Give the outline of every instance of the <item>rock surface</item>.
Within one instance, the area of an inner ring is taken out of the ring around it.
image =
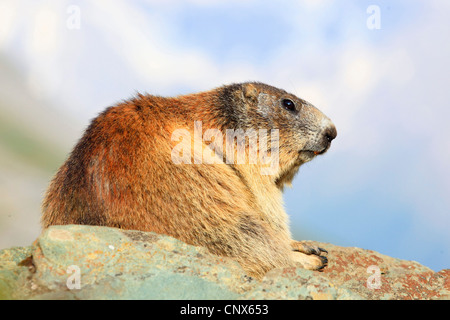
[[[345,248],[323,243],[313,243],[328,250],[329,265],[324,272],[314,272],[297,268],[277,269],[270,271],[261,282],[247,276],[236,262],[230,259],[211,255],[203,248],[191,246],[167,236],[136,231],[127,231],[113,228],[71,225],[50,227],[29,247],[10,248],[0,251],[0,299],[450,299],[450,270],[446,269],[438,273],[415,262],[396,259],[372,251],[355,248]]]

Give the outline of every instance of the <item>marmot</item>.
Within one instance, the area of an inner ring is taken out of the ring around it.
[[[51,182],[42,205],[42,224],[45,229],[51,225],[80,224],[106,226],[160,233],[172,236],[189,244],[207,247],[211,253],[231,257],[238,261],[250,276],[261,278],[269,269],[299,265],[312,270],[321,270],[328,260],[320,254],[326,250],[292,240],[287,215],[283,207],[282,192],[284,185],[289,184],[302,164],[327,151],[331,142],[337,135],[335,126],[329,119],[311,104],[283,90],[258,82],[248,82],[223,86],[210,91],[168,98],[140,93],[130,100],[108,108],[93,120]],[[242,132],[247,135],[233,149],[235,137],[238,141]],[[266,160],[272,156],[278,162],[267,165]],[[268,134],[253,140],[260,132]],[[268,151],[261,157],[266,145]],[[227,138],[230,132],[235,135]]]

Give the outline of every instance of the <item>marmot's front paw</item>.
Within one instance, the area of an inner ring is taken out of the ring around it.
[[[293,251],[292,253],[291,251],[291,259],[297,264],[304,269],[321,271],[327,266],[328,260],[326,257],[322,256],[312,255],[308,255],[297,251]]]
[[[320,271],[327,266],[328,260],[325,256],[321,256],[321,252],[328,253],[326,250],[316,246],[310,245],[304,242],[292,241],[291,246],[293,250],[291,256],[294,262],[300,265],[304,268],[310,270],[318,270]]]

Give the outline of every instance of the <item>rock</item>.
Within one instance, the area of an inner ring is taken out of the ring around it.
[[[287,294],[287,298],[298,298],[327,299],[372,299],[380,300],[433,299],[450,299],[450,269],[443,270],[438,273],[416,262],[397,259],[369,250],[357,248],[346,248],[329,244],[310,241],[311,244],[327,249],[329,262],[323,272],[316,272],[295,268],[279,269],[270,271],[266,276],[261,285],[267,290],[263,296],[258,292],[253,292],[251,296],[260,299],[284,299],[283,294]],[[273,287],[285,284],[286,292],[282,293]],[[305,294],[296,297],[294,293],[306,291],[298,286],[308,287]]]
[[[24,260],[31,255],[32,249],[31,247],[26,247],[22,248],[18,247],[0,251],[0,300],[11,299],[13,298],[12,293],[16,290],[18,282],[19,275],[27,273],[28,269],[26,266],[20,266],[19,264]]]
[[[370,250],[366,250],[358,248],[345,248],[336,246],[329,244],[319,244],[324,246],[329,252],[329,259],[331,262],[328,267],[324,270],[323,275],[337,286],[341,288],[345,288],[354,293],[356,293],[365,299],[433,299],[450,298],[449,270],[444,270],[438,273],[416,262],[403,260],[390,257]]]
[[[137,231],[129,231],[106,227],[69,225],[71,226],[55,226],[48,229],[29,247],[7,249],[0,251],[0,299],[211,299],[450,299],[450,269],[437,273],[417,263],[393,258],[368,250],[338,247],[330,244],[314,243],[329,250],[329,264],[324,272],[315,272],[297,268],[276,269],[269,272],[261,282],[247,276],[238,264],[231,259],[212,255],[203,248],[191,246],[167,236]]]

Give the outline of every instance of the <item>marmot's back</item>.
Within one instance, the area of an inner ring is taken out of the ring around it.
[[[251,275],[260,276],[271,268],[292,265],[291,239],[286,216],[282,206],[281,191],[285,183],[290,183],[300,165],[325,152],[336,135],[336,131],[332,122],[310,104],[282,90],[258,83],[246,83],[226,86],[208,92],[171,98],[140,95],[132,100],[107,109],[94,119],[66,161],[54,177],[44,199],[42,221],[43,227],[61,224],[90,224],[164,233],[191,244],[205,246],[213,253],[235,257]],[[261,128],[267,131],[267,135],[263,140]]]

